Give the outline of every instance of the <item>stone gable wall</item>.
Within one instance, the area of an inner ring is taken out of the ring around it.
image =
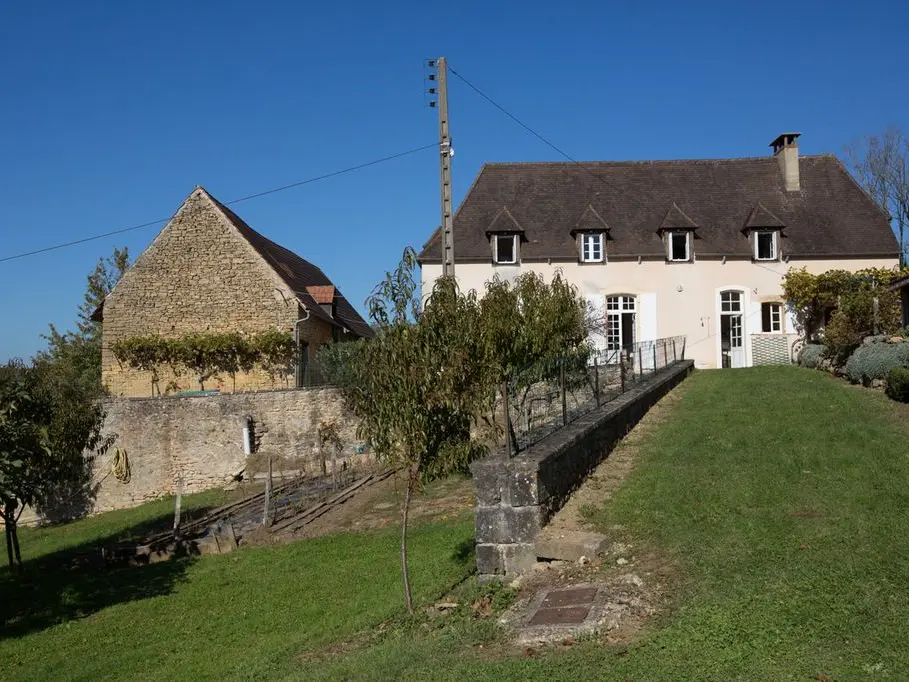
[[[224,217],[202,190],[197,189],[189,197],[172,221],[140,256],[104,302],[102,380],[114,396],[145,397],[153,395],[151,373],[134,371],[119,365],[109,346],[119,339],[151,334],[173,338],[193,333],[238,331],[252,333],[276,329],[290,332],[301,311],[294,295],[262,258]],[[218,388],[223,391],[264,389],[292,386],[293,375],[273,377],[260,370],[235,377],[213,377],[205,385],[206,389]],[[323,321],[312,319],[300,325],[300,333],[313,349],[331,340],[331,326]],[[161,394],[171,384],[171,390],[196,390],[200,388],[196,377],[191,375],[174,376],[169,370],[161,369],[158,385]]]
[[[94,508],[96,512],[135,506],[175,491],[178,478],[182,477],[184,492],[196,492],[215,487],[230,487],[240,474],[245,478],[266,471],[268,456],[273,458],[275,476],[298,473],[319,474],[324,453],[330,470],[331,454],[320,450],[318,431],[320,423],[333,422],[339,426],[342,448],[338,456],[339,466],[359,466],[371,457],[370,450],[356,437],[357,421],[346,411],[339,390],[331,388],[296,389],[202,396],[137,399],[115,399],[106,403],[105,433],[117,433],[115,445],[126,452],[131,470],[131,480],[124,484],[109,474],[113,451],[95,461],[94,480],[99,482]],[[243,452],[243,428],[247,416],[252,417],[255,442],[254,453],[248,457]]]

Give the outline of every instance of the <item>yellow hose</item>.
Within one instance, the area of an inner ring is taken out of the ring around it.
[[[116,447],[113,454],[111,468],[111,472],[117,480],[124,484],[129,483],[131,477],[131,473],[129,461],[126,451],[120,447]]]

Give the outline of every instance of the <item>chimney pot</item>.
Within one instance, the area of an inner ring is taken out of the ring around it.
[[[778,160],[783,177],[787,192],[800,191],[799,160],[797,139],[801,134],[794,131],[780,135],[769,144],[773,150],[773,154]]]

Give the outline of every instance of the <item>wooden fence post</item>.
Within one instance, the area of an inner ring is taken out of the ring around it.
[[[177,480],[176,491],[175,508],[173,528],[173,535],[176,540],[179,540],[180,534],[181,510],[183,486],[183,478],[181,474]]]
[[[270,503],[272,492],[272,457],[269,455],[268,462],[268,470],[265,485],[263,520],[263,526],[269,526]]]
[[[654,342],[653,349],[653,362],[652,373],[656,373],[657,361],[657,347],[656,342]]]
[[[507,380],[503,382],[502,391],[505,422],[505,436],[506,454],[509,458],[513,455],[511,434],[512,429],[511,428],[510,411],[508,397],[508,383]]]
[[[595,398],[597,407],[599,407],[601,403],[600,398],[599,375],[598,366],[598,359],[596,355],[594,355],[594,364],[595,394]]]
[[[566,381],[565,375],[564,362],[560,362],[560,387],[562,407],[562,420],[564,425],[568,424],[567,415],[567,410]]]

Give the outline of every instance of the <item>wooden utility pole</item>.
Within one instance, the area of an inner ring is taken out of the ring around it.
[[[445,57],[441,57],[435,60],[436,74],[438,103],[439,125],[440,158],[442,253],[442,276],[454,276],[453,212],[452,205],[451,160],[454,154],[450,138],[447,87],[447,65]]]

